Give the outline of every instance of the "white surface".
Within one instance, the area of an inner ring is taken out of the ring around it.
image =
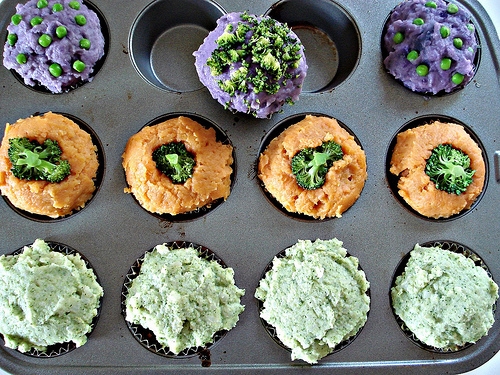
[[[492,359],[483,365],[476,369],[466,373],[461,375],[498,375],[500,372],[500,352],[498,352]],[[500,0],[478,0],[483,6],[487,11],[495,26],[497,31],[500,32]],[[7,373],[0,369],[0,375],[6,375]]]

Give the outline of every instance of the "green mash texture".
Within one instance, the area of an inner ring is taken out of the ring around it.
[[[310,363],[314,363],[333,351],[337,345],[355,335],[365,324],[370,306],[370,299],[367,294],[369,284],[363,271],[358,268],[358,259],[347,255],[342,242],[335,238],[330,240],[302,240],[286,250],[286,256],[282,258],[275,257],[271,269],[260,282],[254,297],[264,302],[261,317],[276,328],[276,333],[281,342],[292,350],[291,359],[301,359]]]
[[[30,246],[26,246],[20,255],[0,255],[0,332],[4,338],[6,346],[24,352],[34,349],[45,351],[47,346],[72,341],[79,347],[87,342],[87,335],[92,329],[92,321],[98,312],[98,308],[103,291],[96,279],[94,272],[89,268],[78,254],[68,255],[51,250],[45,241],[38,239]]]
[[[421,247],[418,243],[412,252],[404,272],[396,278],[395,284],[391,290],[392,301],[395,312],[419,340],[426,344],[440,349],[453,350],[467,343],[474,343],[486,334],[494,322],[494,315],[493,306],[498,297],[498,286],[490,277],[484,269],[474,264],[473,260],[461,254],[435,247]]]

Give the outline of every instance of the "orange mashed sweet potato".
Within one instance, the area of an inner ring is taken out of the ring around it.
[[[434,122],[404,131],[397,135],[397,141],[391,159],[390,172],[399,176],[398,187],[400,196],[416,211],[424,216],[432,218],[446,218],[470,208],[483,189],[485,177],[485,165],[480,148],[473,140],[463,127],[457,124],[434,121]],[[470,168],[475,171],[472,182],[464,193],[458,195],[438,190],[425,172],[426,163],[433,149],[440,144],[449,144],[467,154],[470,159]]]
[[[216,140],[216,134],[214,128],[206,128],[192,119],[181,116],[163,122],[159,124],[145,127],[129,139],[122,157],[127,182],[129,187],[123,190],[127,193],[132,193],[139,203],[147,210],[153,213],[174,215],[190,212],[202,207],[208,207],[216,200],[222,198],[226,200],[230,193],[231,178],[233,158],[231,145],[226,145]],[[162,145],[173,142],[183,142],[188,152],[194,155],[196,163],[191,177],[184,184],[174,184],[171,179],[157,168],[152,156],[153,151]]]
[[[332,118],[308,115],[301,121],[289,127],[278,136],[272,140],[266,149],[259,157],[258,174],[268,192],[289,212],[299,213],[322,219],[332,217],[341,217],[342,213],[354,204],[360,195],[367,177],[365,153],[357,143],[353,137]],[[298,185],[291,169],[291,160],[296,153],[305,148],[320,146],[322,143],[330,140],[334,141],[340,145],[344,154],[343,158],[335,162],[327,173],[324,185],[317,189],[311,190],[304,189]]]
[[[53,218],[62,217],[82,208],[92,196],[95,190],[94,180],[96,176],[98,167],[97,148],[93,143],[90,135],[79,127],[76,123],[62,115],[49,112],[42,115],[19,120],[11,125],[7,123],[0,149],[0,190],[15,207],[28,212]],[[58,183],[52,183],[45,181],[25,180],[16,178],[11,171],[12,165],[8,156],[9,138],[24,137],[43,143],[47,139],[57,140],[62,152],[61,159],[67,159],[72,169],[70,175]]]

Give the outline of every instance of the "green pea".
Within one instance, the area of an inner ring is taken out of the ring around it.
[[[447,8],[447,12],[450,14],[456,14],[459,10],[458,6],[456,4],[450,3],[452,4],[449,4]]]
[[[475,30],[475,28],[473,24],[471,23],[470,22],[467,26],[468,30],[472,32],[476,31]]]
[[[52,38],[47,34],[43,34],[39,37],[38,42],[41,46],[45,48],[49,46],[52,42]]]
[[[21,53],[16,56],[16,61],[20,64],[25,64],[27,62],[27,58],[25,54]]]
[[[76,60],[72,65],[73,69],[80,73],[83,72],[83,71],[86,67],[85,63],[80,60]]]
[[[413,24],[418,25],[416,26],[420,26],[424,24],[424,20],[421,18],[415,18],[413,22]]]
[[[58,77],[62,75],[62,69],[60,65],[56,63],[54,63],[49,66],[49,71],[51,75],[57,78]]]
[[[401,44],[399,43],[403,42],[404,38],[404,34],[400,32],[398,32],[394,35],[393,40],[396,44]]]
[[[75,16],[75,21],[79,26],[83,26],[85,25],[87,21],[84,15],[83,15],[80,14]]]
[[[417,51],[413,50],[409,52],[407,56],[407,60],[411,61],[415,61],[419,56],[419,53]]]
[[[454,46],[458,49],[461,49],[463,46],[463,40],[461,38],[457,37],[458,38],[454,38],[453,41]]]
[[[17,40],[17,35],[13,33],[9,33],[7,37],[7,40],[10,46],[14,46],[16,44]]]
[[[463,75],[460,73],[456,73],[454,74],[453,75],[451,79],[452,81],[455,85],[458,85],[462,83],[464,79],[464,75]]]
[[[429,70],[428,66],[424,64],[423,64],[416,66],[416,72],[418,75],[423,77],[427,75]]]
[[[86,39],[87,38],[82,38],[79,43],[80,47],[84,49],[89,50],[91,46],[91,44],[90,40]]]
[[[64,8],[64,6],[63,5],[59,3],[55,3],[52,7],[53,12],[59,12],[63,10]]]
[[[437,4],[433,1],[430,1],[426,3],[425,6],[431,8],[435,9],[437,8]]]
[[[67,35],[67,31],[66,27],[61,25],[57,27],[55,32],[56,32],[57,37],[61,39],[65,37]]]
[[[445,26],[442,26],[440,29],[440,33],[442,37],[442,38],[446,38],[450,35],[450,31],[449,27]]]
[[[11,18],[11,22],[15,25],[19,25],[19,24],[22,20],[22,16],[18,14],[14,14]]]
[[[446,70],[450,69],[452,61],[450,58],[443,58],[441,61],[440,66],[442,70]]]
[[[48,6],[48,1],[46,0],[39,0],[37,3],[37,8],[40,9],[44,8]]]
[[[77,1],[72,1],[68,4],[69,6],[69,7],[75,10],[79,10],[80,8],[80,3]]]
[[[38,16],[33,17],[30,21],[30,23],[33,27],[34,26],[41,24],[43,22],[43,18]]]

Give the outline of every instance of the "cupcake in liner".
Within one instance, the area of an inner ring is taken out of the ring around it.
[[[222,339],[227,332],[235,326],[244,307],[239,301],[245,292],[234,284],[234,271],[227,267],[215,253],[203,246],[181,241],[176,241],[155,246],[135,262],[126,276],[122,291],[122,311],[129,329],[138,342],[151,352],[166,357],[179,358],[199,355],[203,362],[207,355],[206,350]]]

